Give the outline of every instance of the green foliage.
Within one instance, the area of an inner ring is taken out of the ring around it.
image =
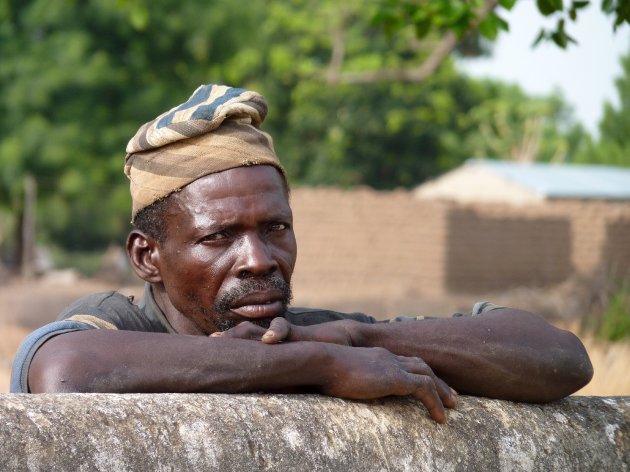
[[[574,158],[574,162],[592,163],[630,167],[630,137],[628,133],[630,126],[630,53],[621,59],[623,75],[616,80],[616,86],[620,104],[618,108],[613,107],[609,102],[605,104],[603,117],[599,125],[600,135],[598,140],[587,139]]]
[[[373,18],[373,24],[382,26],[387,35],[393,36],[408,25],[412,25],[418,38],[425,38],[429,33],[446,30],[454,32],[460,38],[472,30],[478,29],[479,33],[489,40],[495,40],[501,30],[508,31],[510,26],[494,11],[485,16],[486,11],[495,5],[495,0],[425,0],[421,2],[410,0],[382,0]],[[563,49],[575,41],[566,30],[567,23],[576,21],[580,11],[590,4],[590,0],[536,0],[536,7],[542,16],[557,18],[555,29],[542,28],[534,42],[535,46],[542,41],[551,41]],[[600,0],[601,10],[606,14],[613,17],[613,30],[625,23],[630,23],[630,0]],[[516,0],[499,0],[497,5],[509,11],[516,4]]]
[[[630,281],[626,280],[617,285],[616,289],[609,298],[608,303],[599,320],[596,333],[598,337],[610,341],[617,341],[630,336]]]
[[[572,124],[570,110],[559,95],[553,95],[549,97],[529,97],[517,87],[488,82],[483,84],[487,97],[479,102],[465,117],[467,128],[472,130],[464,136],[463,147],[475,157],[484,158],[507,159],[524,162],[537,161],[562,161],[571,155],[584,132]],[[462,147],[462,142],[454,143],[454,148],[450,153],[457,153],[457,147]]]
[[[534,46],[544,40],[553,42],[559,47],[565,49],[569,43],[577,43],[567,32],[566,27],[568,21],[575,22],[581,10],[590,5],[590,0],[572,0],[566,3],[562,0],[536,0],[536,4],[540,13],[546,16],[553,16],[557,18],[556,27],[553,29],[542,29],[534,42]],[[630,1],[626,0],[601,0],[600,6],[602,11],[609,16],[613,16],[613,30],[616,30],[619,25],[630,23]],[[566,9],[564,5],[568,5]]]
[[[417,38],[423,38],[434,32],[449,30],[455,32],[460,38],[470,30],[471,25],[477,17],[477,12],[484,4],[485,0],[427,0],[421,5],[415,0],[384,0],[372,19],[373,24],[382,27],[386,33],[391,36],[409,24],[413,26]],[[503,5],[511,5],[506,0]],[[486,28],[492,28],[489,24]]]
[[[184,99],[200,83],[226,80],[223,67],[229,67],[234,76],[239,68],[229,63],[239,50],[242,33],[231,25],[239,24],[245,31],[254,31],[262,7],[225,0],[213,2],[212,8],[202,1],[184,3],[168,0],[158,2],[94,0],[83,2],[69,0],[57,3],[53,9],[47,1],[17,2],[2,0],[0,8],[0,86],[3,92],[0,98],[0,155],[2,159],[2,173],[0,177],[0,205],[19,213],[22,177],[26,172],[34,175],[38,183],[41,240],[58,241],[76,249],[102,247],[121,238],[128,226],[128,217],[129,199],[125,181],[121,177],[125,145],[139,125]]]
[[[102,267],[102,261],[103,257],[100,252],[88,251],[68,251],[62,248],[54,248],[52,252],[52,260],[55,267],[59,269],[74,269],[80,274],[87,277],[92,277],[96,275]]]
[[[34,175],[38,183],[39,240],[74,252],[99,248],[122,241],[128,228],[129,208],[128,184],[122,173],[125,145],[140,125],[182,101],[201,83],[226,83],[260,90],[272,105],[264,128],[274,136],[275,144],[294,184],[370,185],[377,188],[411,187],[476,155],[504,158],[523,143],[523,124],[541,120],[537,158],[550,159],[579,140],[580,131],[572,128],[566,107],[558,97],[532,99],[515,88],[491,82],[470,79],[458,73],[448,59],[422,83],[386,80],[350,85],[329,79],[336,73],[371,73],[385,69],[395,70],[418,67],[449,31],[461,38],[464,54],[478,54],[484,47],[478,35],[465,34],[474,26],[490,40],[508,27],[497,9],[480,19],[476,14],[487,0],[382,0],[315,1],[309,0],[260,1],[232,0],[203,1],[94,0],[57,2],[0,0],[0,166],[0,215],[12,215],[12,221],[0,220],[0,245],[15,247],[8,232],[18,227],[24,174]],[[511,9],[516,0],[499,0],[502,9]],[[336,54],[342,59],[336,72],[334,66]]]
[[[618,293],[611,301],[607,309],[604,313],[602,323],[597,333],[600,338],[611,341],[617,341],[630,336],[630,290],[626,289],[622,292]]]

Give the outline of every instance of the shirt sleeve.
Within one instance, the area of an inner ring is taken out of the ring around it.
[[[474,305],[471,311],[467,313],[454,313],[451,317],[476,316],[496,309],[505,308],[494,304],[488,301],[482,301],[474,304]],[[438,317],[432,316],[424,316],[398,316],[394,318],[383,321],[386,322],[392,322],[411,321],[431,319],[438,319]]]
[[[28,393],[28,371],[32,360],[36,351],[48,340],[57,335],[69,332],[91,329],[95,329],[97,327],[88,323],[76,320],[68,319],[69,320],[56,321],[39,328],[27,336],[20,346],[13,361],[10,386],[10,393]]]

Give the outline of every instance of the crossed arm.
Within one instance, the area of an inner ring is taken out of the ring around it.
[[[220,335],[207,337],[124,331],[92,330],[62,334],[47,341],[35,354],[29,372],[29,387],[32,392],[228,392],[283,391],[302,388],[342,398],[367,399],[396,395],[412,395],[423,403],[435,421],[446,421],[445,408],[456,406],[456,396],[451,387],[463,393],[517,401],[545,402],[561,398],[584,386],[592,377],[592,366],[580,341],[571,333],[555,328],[534,315],[518,310],[498,309],[479,316],[370,325],[351,321],[340,321],[305,327],[294,326],[281,319],[274,320],[268,331],[247,322]]]

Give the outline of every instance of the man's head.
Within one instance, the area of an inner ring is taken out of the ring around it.
[[[296,246],[284,172],[276,157],[269,137],[257,128],[266,113],[264,99],[258,94],[222,87],[223,93],[215,96],[212,91],[198,89],[188,102],[144,125],[130,143],[125,171],[130,179],[134,206],[133,217],[136,228],[129,235],[127,247],[131,262],[138,275],[152,284],[155,298],[171,323],[180,333],[208,334],[217,330],[224,330],[246,319],[264,325],[284,311],[290,299],[290,281],[296,258]],[[175,141],[160,140],[149,131],[160,122],[176,128]],[[205,112],[214,124],[200,123],[200,113],[190,113],[190,107],[199,107],[199,100],[206,97]],[[245,104],[239,101],[226,113],[224,103],[245,95]],[[190,138],[180,138],[183,131],[191,135],[190,127],[207,131]],[[186,112],[185,123],[178,121],[177,113]],[[132,152],[138,145],[149,149]],[[223,114],[218,121],[216,113]]]

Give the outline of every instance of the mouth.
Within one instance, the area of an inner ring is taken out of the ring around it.
[[[272,317],[280,315],[284,310],[283,293],[274,290],[272,291],[254,292],[236,301],[230,305],[230,311],[242,317],[255,319]]]

